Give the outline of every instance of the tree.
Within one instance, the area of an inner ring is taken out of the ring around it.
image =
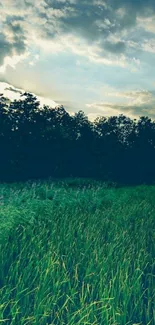
[[[0,180],[19,180],[33,178],[39,178],[51,176],[62,177],[70,176],[83,177],[93,177],[117,182],[126,184],[141,183],[152,183],[155,179],[155,122],[147,117],[140,117],[138,121],[122,115],[109,117],[99,117],[92,124],[82,110],[71,116],[62,105],[54,108],[45,105],[41,107],[39,102],[35,96],[28,93],[24,93],[19,100],[11,102],[1,94],[0,97]]]

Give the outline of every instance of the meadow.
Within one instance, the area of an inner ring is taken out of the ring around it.
[[[98,182],[92,182],[84,180],[74,180],[18,183],[0,185],[0,323],[7,325],[136,325],[155,325],[155,319],[155,186],[140,186],[119,188]]]

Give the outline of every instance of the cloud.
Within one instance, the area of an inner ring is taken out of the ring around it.
[[[106,40],[103,44],[103,47],[106,51],[111,52],[117,54],[124,53],[126,49],[126,45],[125,42],[121,41],[116,42],[112,42],[107,40],[107,42]]]
[[[4,15],[2,19],[2,27],[0,33],[0,72],[4,72],[7,65],[9,65],[13,67],[22,59],[27,57],[28,53],[26,42],[26,39],[25,32],[21,24],[23,22],[23,18],[19,16],[15,15]]]
[[[125,91],[121,91],[123,92],[117,91],[112,89],[112,91],[106,91],[105,94],[103,90],[103,92],[106,96],[120,98],[123,100],[125,99],[130,100],[130,104],[132,101],[132,103],[138,105],[136,104],[141,104],[151,102],[154,97],[154,93],[146,90],[141,90]]]
[[[20,95],[24,92],[22,89],[16,88],[13,86],[5,82],[0,82],[0,93],[3,93],[4,97],[5,97],[11,100],[20,99]]]
[[[141,28],[150,33],[151,33],[155,34],[155,14],[151,15],[153,16],[145,17],[138,17],[137,20],[137,25]]]
[[[113,116],[121,114],[125,111],[124,110],[120,105],[112,104],[114,103],[98,102],[93,102],[95,103],[87,104],[86,105],[91,111],[91,113],[89,113],[89,116],[93,117],[94,116],[96,117],[100,115],[108,117],[109,116]]]
[[[96,0],[56,0],[5,0],[5,2],[0,0],[0,8],[2,18],[0,40],[0,65],[3,65],[6,57],[20,56],[29,51],[33,57],[33,49],[35,45],[43,49],[45,48],[52,52],[56,50],[61,51],[69,51],[81,56],[85,56],[92,62],[108,65],[133,66],[138,65],[134,59],[136,51],[154,52],[154,46],[151,40],[151,35],[155,30],[154,24],[152,18],[155,14],[155,5],[154,0],[148,0],[147,2],[143,0],[110,0],[106,1]],[[144,35],[142,31],[144,27],[147,32],[147,36],[143,42]],[[141,26],[144,18],[146,22],[145,27]],[[140,46],[138,44],[145,44]]]
[[[22,95],[25,91],[25,90],[18,88],[15,87],[5,82],[0,82],[0,93],[1,93],[7,98],[11,100],[17,100],[21,99],[21,93]],[[41,106],[46,105],[47,105],[54,108],[55,107],[59,104],[58,103],[49,98],[37,95],[33,93],[38,99],[40,102]]]
[[[7,66],[9,66],[14,69],[15,69],[16,65],[23,60],[24,60],[28,57],[29,53],[27,52],[26,51],[23,55],[19,55],[7,56],[4,57],[3,63],[0,67],[0,73],[5,73]]]
[[[3,65],[5,57],[8,55],[11,55],[12,51],[12,46],[6,39],[4,35],[5,34],[0,33],[0,65]]]
[[[94,110],[99,112],[99,114],[95,113],[94,114],[98,116],[99,115],[106,116],[106,117],[110,116],[114,116],[118,115],[123,114],[130,117],[131,118],[138,118],[141,116],[148,116],[154,119],[155,119],[155,100],[154,103],[146,105],[128,105],[126,104],[122,105],[110,103],[100,102],[102,103],[97,103],[87,104],[87,107],[89,107],[89,109]],[[94,113],[89,113],[92,114]]]
[[[22,94],[23,92],[22,91],[11,86],[8,87],[7,88],[6,86],[5,91],[10,91],[18,94]]]
[[[86,106],[92,112],[89,114],[95,114],[96,116],[97,112],[101,113],[99,115],[109,116],[115,115],[124,114],[132,118],[137,118],[140,116],[149,116],[154,119],[155,119],[155,92],[153,91],[139,90],[135,91],[121,92],[112,92],[106,93],[106,96],[112,97],[116,97],[121,99],[118,103],[101,101],[102,102],[95,102],[86,104]]]

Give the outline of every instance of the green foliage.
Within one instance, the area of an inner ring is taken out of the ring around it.
[[[53,182],[10,184],[0,185],[0,323],[7,325],[90,325],[155,325],[154,303],[155,299],[155,208],[154,204],[155,186],[147,186],[116,188],[111,188],[105,184],[76,179]]]

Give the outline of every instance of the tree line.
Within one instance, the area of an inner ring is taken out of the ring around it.
[[[0,97],[0,181],[12,181],[27,180],[32,178],[61,177],[88,177],[126,184],[153,183],[155,180],[155,122],[148,117],[142,116],[138,120],[127,117],[123,115],[108,117],[99,117],[92,123],[82,110],[72,116],[61,106],[54,108],[45,105],[41,107],[39,102],[35,96],[29,93],[24,93],[19,100],[10,101],[1,94]]]

